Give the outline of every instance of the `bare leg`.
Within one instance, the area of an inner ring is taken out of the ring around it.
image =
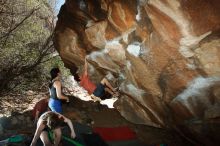
[[[94,102],[98,101],[101,102],[101,99],[93,94],[92,93],[91,97]]]
[[[106,78],[103,78],[101,82],[101,84],[105,85],[108,87],[104,89],[106,90],[104,91],[106,91],[112,95],[119,96],[119,93],[116,91],[115,90]]]
[[[44,145],[45,146],[52,146],[52,145],[48,137],[48,132],[44,131],[43,130],[40,136],[40,140],[41,139]]]
[[[61,138],[61,135],[62,133],[60,128],[58,128],[54,130],[55,138],[55,146],[58,146],[60,142]]]
[[[114,92],[114,88],[112,86],[106,78],[104,78],[101,80],[101,84],[106,85],[109,89],[110,87],[110,90]]]
[[[113,91],[108,88],[104,88],[106,89],[104,90],[112,95],[114,95],[114,92],[111,92]]]

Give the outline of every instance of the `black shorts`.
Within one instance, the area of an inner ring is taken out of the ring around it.
[[[97,97],[102,97],[105,93],[105,85],[104,85],[100,83],[96,86],[95,92],[94,90],[93,95],[95,95]]]

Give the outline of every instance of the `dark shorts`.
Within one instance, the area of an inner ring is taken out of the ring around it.
[[[46,126],[42,131],[50,132],[48,131],[50,130],[49,127]]]
[[[95,92],[94,90],[93,95],[95,95],[97,97],[102,97],[105,93],[105,85],[104,85],[100,83],[96,86]]]

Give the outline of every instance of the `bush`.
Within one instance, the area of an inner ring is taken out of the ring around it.
[[[55,52],[52,41],[53,37],[54,23],[54,13],[52,5],[46,0],[42,0],[38,1],[34,0],[14,0],[12,1],[4,0],[0,2],[0,83],[0,94],[9,90],[21,90],[32,89],[36,87],[36,89],[43,85],[46,80],[48,80],[48,70],[55,64],[63,66],[59,57],[55,57],[51,55]],[[56,62],[52,64],[52,62]]]

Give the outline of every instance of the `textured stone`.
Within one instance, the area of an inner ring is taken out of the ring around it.
[[[123,96],[115,105],[119,111],[126,119],[135,123],[164,128],[169,127],[176,127],[187,134],[187,130],[191,131],[193,127],[186,124],[186,131],[182,130],[180,125],[191,122],[197,118],[202,129],[206,120],[218,121],[219,115],[217,111],[219,107],[219,98],[220,56],[219,52],[220,44],[220,35],[219,31],[220,27],[220,6],[218,0],[207,1],[197,0],[186,1],[170,0],[142,0],[138,1],[118,0],[83,1],[87,7],[80,6],[78,1],[67,0],[65,6],[63,6],[59,14],[55,32],[55,46],[64,62],[69,68],[73,67],[82,68],[84,58],[86,55],[89,62],[89,72],[90,76],[94,82],[99,82],[101,78],[107,74],[112,74],[117,81]],[[206,141],[197,137],[197,141],[202,141],[203,144],[208,145],[209,140]]]
[[[18,124],[19,121],[18,120],[16,117],[12,117],[11,120],[11,125],[13,125],[13,126],[17,124]]]
[[[209,42],[206,42],[202,44],[195,50],[196,54],[196,56],[198,60],[199,61],[201,66],[199,67],[202,68],[205,72],[205,73],[211,76],[220,76],[220,41],[219,39],[217,40],[213,40]]]
[[[17,118],[19,119],[17,120],[24,121],[25,120],[26,121],[24,116],[23,115],[19,115]]]
[[[140,107],[143,107],[131,98],[126,96],[122,96],[115,104],[116,108],[120,111],[121,115],[126,117],[126,119],[134,123],[139,124],[145,124],[152,125],[156,127],[163,127],[161,126],[165,124],[164,123],[160,123],[160,121],[154,122],[156,121],[154,113],[150,112],[152,111],[144,110]],[[139,114],[136,114],[133,112],[134,108],[141,111],[138,111]],[[122,105],[126,105],[127,106],[122,106]]]
[[[1,124],[0,125],[0,134],[1,136],[4,132],[4,130]]]
[[[214,119],[220,117],[220,104],[215,104],[215,105],[210,107],[210,108],[205,111],[205,119]]]
[[[134,11],[135,4],[133,2],[135,1],[130,1],[123,0],[119,1],[115,1],[109,5],[108,15],[108,19],[110,22],[115,28],[117,30],[122,33],[128,30],[134,26],[135,24],[135,9]]]
[[[92,45],[101,49],[103,49],[105,46],[106,42],[105,35],[105,31],[107,27],[107,22],[105,21],[97,23],[96,23],[90,27],[85,30],[86,35],[88,39],[92,44]]]

